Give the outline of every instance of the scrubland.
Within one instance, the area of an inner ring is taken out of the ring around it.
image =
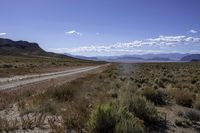
[[[41,73],[56,71],[65,70],[66,68],[77,67],[92,65],[100,64],[103,62],[98,62],[92,61],[82,60],[74,58],[68,57],[59,57],[41,56],[17,56],[2,56],[4,55],[0,56],[0,77],[7,77],[11,76],[28,74]]]
[[[47,132],[58,133],[71,132],[110,133],[123,133],[164,132],[200,132],[200,63],[196,62],[189,62],[187,63],[152,63],[130,64],[113,64],[106,68],[103,72],[96,74],[90,74],[86,76],[69,82],[56,87],[52,87],[44,89],[40,87],[39,91],[29,89],[12,91],[4,91],[0,92],[0,131],[4,132],[8,131],[13,132],[20,132],[24,131],[29,132]]]

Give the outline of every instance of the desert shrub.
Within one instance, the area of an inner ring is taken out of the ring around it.
[[[176,119],[175,122],[175,123],[177,126],[186,128],[192,125],[191,121],[187,119],[183,118],[178,118],[180,119]]]
[[[118,109],[116,105],[112,104],[103,104],[105,105],[100,105],[96,107],[92,113],[88,123],[89,129],[91,132],[98,133],[127,133],[132,132],[143,133],[144,131],[143,123],[140,120],[127,110],[123,108],[124,109]]]
[[[116,111],[117,111],[115,106],[114,105],[106,104],[105,105],[101,105],[96,107],[94,111],[92,113],[88,123],[89,128],[91,132],[98,133],[113,133],[114,131],[117,120],[116,119]]]
[[[51,94],[52,92],[52,97],[53,97],[60,101],[67,101],[71,100],[74,96],[74,94],[75,90],[70,88],[67,86],[62,86],[58,88],[56,88],[53,90],[52,90]]]
[[[198,78],[197,77],[193,77],[192,79],[191,77],[191,84],[194,84],[198,82]]]
[[[193,107],[194,105],[194,109],[195,108],[199,110],[200,110],[200,95],[198,95],[195,100]]]
[[[196,86],[196,88],[200,89],[200,81],[197,81]]]
[[[155,82],[159,87],[164,88],[165,88],[164,81],[160,79],[155,79]]]
[[[171,91],[171,95],[175,98],[176,103],[187,107],[191,107],[193,103],[193,93],[191,92],[187,89],[174,89]]]
[[[166,105],[168,103],[169,99],[167,94],[164,90],[160,89],[157,89],[157,90],[150,88],[146,88],[148,89],[144,89],[143,94],[146,98],[146,99],[151,101],[152,102],[157,105]]]
[[[14,66],[11,64],[5,64],[4,63],[3,68],[12,68]]]
[[[117,92],[115,92],[117,91],[113,89],[109,91],[108,90],[108,95],[113,98],[117,98],[118,96]]]
[[[143,123],[131,113],[124,109],[123,109],[119,111],[118,116],[118,121],[115,128],[115,132],[118,133],[143,133],[144,131]]]
[[[142,93],[148,100],[154,99],[153,98],[155,94],[155,89],[149,88],[145,88]]]
[[[42,113],[48,113],[46,112],[53,114],[54,116],[57,112],[57,108],[55,103],[51,101],[52,102],[49,101],[47,102],[46,102],[40,105],[38,111]]]
[[[122,104],[124,104],[123,106],[125,107],[132,113],[137,117],[145,121],[146,122],[157,122],[160,118],[156,109],[154,105],[154,104],[147,100],[146,99],[145,97],[140,96],[136,96],[132,95],[132,96],[126,98]]]
[[[200,111],[193,109],[189,109],[191,110],[187,110],[185,113],[185,116],[192,121],[200,121]]]

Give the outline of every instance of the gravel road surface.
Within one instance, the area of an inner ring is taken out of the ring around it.
[[[45,80],[52,79],[60,77],[73,75],[76,74],[81,73],[92,70],[97,69],[103,66],[101,65],[97,66],[92,66],[80,68],[73,69],[64,71],[56,72],[41,74],[29,75],[21,76],[17,76],[9,78],[0,78],[0,90],[4,90],[17,87],[28,84],[41,81]]]

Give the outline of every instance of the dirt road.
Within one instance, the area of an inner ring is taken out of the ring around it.
[[[104,65],[100,65],[98,66],[91,66],[82,68],[78,68],[64,71],[48,73],[43,74],[27,75],[23,76],[19,76],[8,78],[0,78],[0,90],[4,90],[17,87],[20,86],[32,83],[41,81],[45,80],[52,79],[65,76],[68,76],[89,71],[92,70],[97,69],[103,66]]]

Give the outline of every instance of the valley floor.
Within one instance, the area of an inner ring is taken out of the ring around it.
[[[0,77],[12,77],[18,75],[37,74],[46,73],[63,71],[67,69],[71,69],[76,68],[88,66],[103,64],[102,62],[89,61],[85,60],[75,59],[77,58],[66,57],[60,58],[62,57],[58,57],[38,56],[5,56],[1,55],[0,58]]]
[[[55,79],[28,86],[20,87],[15,90],[4,91],[0,91],[0,131],[5,132],[36,132],[40,133],[47,132],[59,133],[70,132],[76,133],[83,132],[108,133],[137,132],[175,132],[196,133],[200,131],[200,63],[195,62],[191,63],[158,63],[124,64],[113,64],[89,73],[82,74],[75,77]]]

